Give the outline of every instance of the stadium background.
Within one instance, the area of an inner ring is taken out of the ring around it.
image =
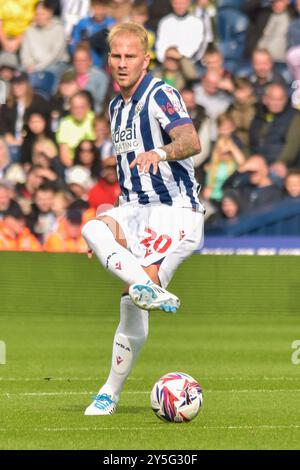
[[[17,146],[9,144],[9,159],[1,170],[0,272],[1,297],[0,338],[6,344],[6,364],[0,364],[1,423],[0,428],[0,449],[64,448],[122,449],[293,448],[299,448],[300,366],[292,360],[295,340],[299,340],[299,279],[298,258],[294,256],[225,256],[221,253],[300,254],[299,193],[288,194],[285,178],[291,170],[298,179],[298,161],[288,165],[281,179],[268,162],[272,181],[279,188],[280,196],[277,202],[257,208],[248,206],[248,194],[229,186],[231,199],[245,198],[243,211],[229,220],[219,200],[211,200],[202,193],[212,218],[207,230],[204,254],[196,254],[178,270],[171,287],[182,300],[182,308],[175,317],[155,313],[151,315],[150,337],[125,388],[118,414],[105,421],[84,418],[83,411],[108,371],[113,333],[117,324],[120,283],[105,273],[95,259],[89,262],[84,254],[24,253],[34,247],[38,251],[44,250],[45,242],[54,232],[56,237],[50,251],[86,251],[77,233],[84,218],[90,217],[98,203],[91,209],[87,203],[89,184],[85,187],[87,172],[63,173],[53,164],[50,170],[61,179],[57,188],[47,177],[50,163],[37,164],[41,176],[40,185],[68,202],[57,215],[50,206],[44,211],[37,208],[36,191],[22,192],[32,165],[30,145],[29,160],[24,162]],[[158,421],[149,407],[149,394],[154,383],[163,373],[180,369],[196,377],[204,389],[204,407],[197,419],[186,426],[170,426]],[[238,1],[209,2],[209,15],[212,19],[214,42],[222,52],[229,78],[238,74],[238,66],[246,70],[249,63],[244,55],[246,32],[224,28],[233,9],[239,15],[244,2]],[[100,203],[113,203],[116,193],[113,159],[105,161],[112,156],[107,133],[105,152],[101,155]],[[206,164],[212,159],[213,146],[197,169],[197,175],[204,188],[208,185]],[[287,66],[278,66],[285,78],[289,97],[293,96],[295,80]],[[52,100],[42,75],[37,74],[36,90],[48,103]],[[197,63],[197,80],[187,84],[189,90],[203,81],[203,64]],[[51,221],[49,232],[36,230],[39,220]],[[69,184],[79,184],[84,191],[74,194]],[[70,84],[74,77],[67,69],[64,79]],[[6,151],[7,137],[2,129],[2,144]],[[111,2],[112,6],[122,3],[125,12],[130,2]],[[0,2],[0,12],[3,16],[3,6],[14,2]],[[12,73],[17,82],[20,76],[13,67]],[[245,151],[247,163],[252,149]],[[153,3],[165,8],[168,2]],[[262,2],[259,6],[267,9],[270,4]],[[11,219],[19,225],[13,230]],[[0,109],[2,122],[5,104]],[[65,229],[69,222],[74,232]],[[111,83],[110,94],[116,91]],[[35,114],[42,112],[33,108]]]

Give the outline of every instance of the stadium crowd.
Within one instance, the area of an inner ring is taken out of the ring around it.
[[[231,0],[225,1],[191,0],[0,0],[0,250],[23,250],[61,252],[85,252],[87,247],[81,236],[81,226],[87,220],[116,202],[120,193],[117,176],[117,160],[110,136],[107,110],[109,101],[118,93],[118,86],[112,81],[107,61],[108,49],[106,39],[109,29],[117,23],[131,20],[143,24],[148,31],[151,73],[179,90],[200,136],[202,151],[193,157],[197,181],[201,187],[200,197],[207,206],[207,226],[216,226],[283,200],[300,198],[300,0]]]

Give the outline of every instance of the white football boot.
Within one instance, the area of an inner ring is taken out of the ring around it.
[[[150,285],[140,284],[132,284],[129,288],[129,294],[134,304],[140,308],[146,310],[162,310],[168,312],[175,313],[180,306],[180,301],[177,297],[161,287],[154,283]]]
[[[94,401],[87,407],[84,413],[85,416],[108,415],[115,413],[117,406],[117,401],[113,400],[113,399],[112,395],[104,393],[102,393],[94,397]]]

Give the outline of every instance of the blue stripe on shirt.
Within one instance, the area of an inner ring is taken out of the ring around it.
[[[157,82],[148,94],[147,98],[140,115],[140,131],[142,136],[144,148],[146,152],[154,149],[154,143],[152,137],[149,114],[149,102],[152,91],[159,86],[161,86],[161,82]],[[158,195],[161,203],[169,205],[173,205],[172,199],[169,193],[167,188],[164,183],[161,174],[159,167],[155,176],[152,171],[149,172],[152,184],[155,191]]]
[[[182,180],[183,183],[185,187],[186,191],[187,194],[190,199],[192,206],[195,209],[199,207],[199,205],[195,199],[193,191],[193,183],[190,177],[188,172],[179,162],[175,161],[168,161],[168,163],[171,169],[174,179],[175,179],[178,186],[180,189],[180,181]]]
[[[119,184],[122,192],[128,203],[130,200],[129,193],[128,189],[124,187],[125,179],[125,175],[122,166],[122,157],[121,155],[117,155],[117,159],[119,175]],[[115,125],[114,132],[116,132],[118,128],[119,128],[121,124],[122,108],[122,104],[123,103],[118,100],[117,102],[113,101],[112,106],[114,103],[114,109],[118,101],[120,104],[117,115]],[[113,117],[113,109],[111,105],[111,111],[112,115],[111,116],[111,120]]]

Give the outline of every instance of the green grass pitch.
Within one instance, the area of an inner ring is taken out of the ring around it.
[[[299,315],[300,293],[299,257],[192,256],[178,271],[169,288],[182,299],[182,307],[176,315],[157,312],[151,313],[149,338],[124,389],[117,414],[106,417],[84,417],[83,411],[109,372],[113,334],[118,321],[119,295],[123,285],[104,271],[95,259],[90,263],[84,255],[13,253],[0,253],[0,339],[6,343],[7,364],[0,367],[0,449],[270,449],[274,448],[297,449],[300,442],[300,367],[291,362],[293,340],[300,339]],[[173,370],[191,374],[202,384],[204,396],[204,406],[197,418],[188,424],[166,424],[156,418],[149,406],[150,389],[160,376]]]

